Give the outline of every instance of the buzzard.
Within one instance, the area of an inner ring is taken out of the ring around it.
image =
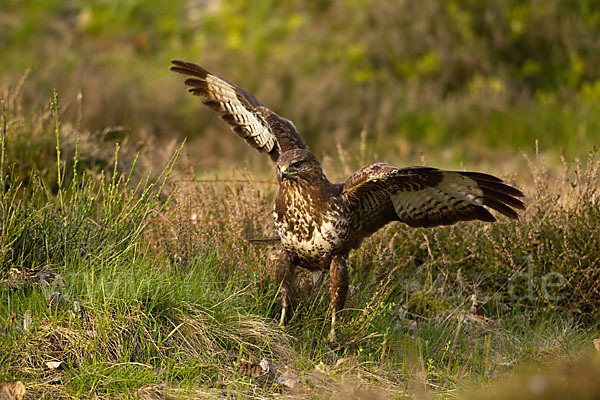
[[[260,152],[267,153],[276,165],[279,189],[274,208],[273,217],[282,246],[277,273],[281,286],[280,293],[282,309],[280,323],[283,324],[290,307],[295,268],[300,267],[313,271],[330,270],[331,324],[330,338],[335,339],[336,314],[344,305],[348,289],[347,259],[350,251],[359,248],[363,240],[390,222],[399,221],[413,227],[430,227],[453,224],[459,221],[479,220],[492,222],[496,220],[487,207],[515,220],[519,217],[515,209],[524,210],[524,203],[517,198],[523,195],[521,191],[504,183],[500,178],[484,173],[441,170],[429,167],[397,167],[384,163],[377,163],[358,170],[344,183],[331,183],[323,173],[320,163],[290,120],[281,117],[266,107],[250,93],[190,62],[173,60],[170,70],[190,76],[185,82],[191,94],[204,97],[203,103],[219,113],[220,117],[240,136]]]

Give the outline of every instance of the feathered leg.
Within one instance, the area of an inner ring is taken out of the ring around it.
[[[335,339],[335,331],[336,315],[344,306],[348,289],[348,283],[347,256],[333,256],[330,266],[330,292],[332,313],[331,326],[331,330],[328,338],[333,342]]]
[[[279,264],[277,270],[277,279],[280,284],[280,299],[282,308],[282,312],[280,322],[280,326],[283,326],[285,321],[286,315],[291,308],[291,303],[293,283],[295,276],[295,266],[291,261],[286,251],[282,249],[279,259]]]

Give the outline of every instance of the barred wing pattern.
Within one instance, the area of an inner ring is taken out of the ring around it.
[[[234,132],[244,139],[253,147],[260,151],[268,154],[274,162],[286,151],[298,148],[309,150],[304,140],[297,131],[293,123],[271,111],[252,95],[239,87],[207,71],[203,68],[195,64],[178,60],[172,60],[171,70],[191,77],[185,81],[189,92],[195,95],[204,97],[203,103],[212,109],[220,113],[220,117],[231,126]]]
[[[452,224],[460,221],[479,220],[492,222],[497,219],[484,207],[488,207],[510,218],[517,219],[518,215],[515,209],[525,209],[524,203],[516,198],[523,196],[521,191],[504,183],[501,179],[484,173],[452,171],[445,171],[428,167],[416,167],[398,168],[382,162],[361,169],[352,175],[344,185],[342,195],[344,200],[354,212],[353,224],[357,230],[365,235],[369,235],[391,221],[398,220],[412,227],[429,227]]]
[[[189,76],[185,83],[192,94],[204,97],[203,103],[217,111],[236,133],[261,152],[265,152],[277,163],[279,187],[274,213],[275,222],[282,246],[276,277],[281,283],[280,295],[282,307],[281,324],[285,321],[286,315],[290,310],[295,268],[299,266],[312,270],[330,269],[331,327],[330,338],[335,338],[336,313],[343,308],[348,290],[349,272],[347,267],[348,255],[351,250],[359,248],[363,239],[392,221],[401,221],[412,227],[429,227],[452,224],[459,221],[479,220],[491,222],[496,220],[487,208],[515,219],[519,217],[516,211],[525,208],[521,200],[522,192],[491,175],[471,172],[447,171],[425,167],[398,168],[384,163],[377,163],[357,171],[343,184],[333,184],[326,178],[318,161],[290,121],[277,115],[244,90],[210,73],[196,64],[180,61],[172,61],[171,70]]]

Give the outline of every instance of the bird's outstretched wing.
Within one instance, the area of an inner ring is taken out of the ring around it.
[[[279,156],[286,151],[299,148],[309,150],[304,140],[298,132],[292,122],[279,116],[267,108],[251,94],[195,64],[178,60],[173,60],[170,69],[175,72],[191,76],[185,81],[189,92],[195,95],[204,97],[203,103],[219,113],[221,118],[228,123],[235,132],[252,146],[262,152],[268,153],[272,160],[276,162]]]
[[[355,213],[354,229],[366,236],[374,232],[389,222],[398,220],[412,227],[431,227],[441,225],[449,225],[460,221],[479,220],[491,222],[497,220],[485,207],[492,209],[510,218],[517,219],[518,215],[515,209],[525,209],[524,203],[517,198],[523,196],[521,191],[504,183],[501,179],[491,175],[474,172],[445,171],[434,168],[422,167],[397,168],[388,164],[378,163],[361,169],[352,175],[345,183],[341,195]]]

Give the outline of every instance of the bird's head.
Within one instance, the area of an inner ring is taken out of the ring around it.
[[[308,150],[300,149],[295,149],[284,152],[278,159],[277,164],[278,179],[280,183],[286,180],[302,180],[311,181],[320,180],[324,178],[320,164],[314,154]]]

